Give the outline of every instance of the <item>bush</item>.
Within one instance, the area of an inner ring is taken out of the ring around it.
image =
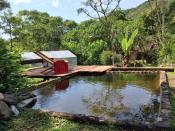
[[[87,53],[88,57],[86,61],[88,65],[91,64],[89,65],[100,64],[101,63],[100,59],[100,55],[107,46],[107,43],[101,40],[98,40],[94,41],[95,42],[89,44],[86,48],[88,49]]]
[[[103,51],[101,55],[100,54],[100,58],[101,64],[106,65],[111,65],[112,63],[112,52],[110,51]]]
[[[154,51],[150,51],[148,55],[147,62],[147,63],[157,65],[158,61],[158,52],[160,51],[156,50],[152,50]]]
[[[122,64],[122,55],[120,54],[115,54],[114,56],[115,64]]]
[[[142,60],[136,60],[132,62],[129,62],[129,67],[143,67],[144,65],[144,61]]]
[[[135,67],[143,67],[144,65],[143,61],[141,60],[135,60]]]
[[[20,59],[20,55],[18,53],[14,52],[9,52],[5,45],[6,44],[4,40],[0,39],[0,71],[0,92],[14,92],[18,90],[20,88],[24,87],[25,83],[25,79],[20,76],[19,73],[20,69],[21,69]]]
[[[112,51],[103,51],[101,55],[100,54],[100,58],[101,64],[106,65],[112,65],[112,61],[113,57],[112,59],[113,55],[112,57]],[[114,54],[114,58],[115,64],[118,64],[116,65],[121,64],[122,64],[122,55],[120,54]]]

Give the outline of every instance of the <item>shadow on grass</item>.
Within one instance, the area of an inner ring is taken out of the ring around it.
[[[87,123],[75,122],[63,119],[51,117],[50,114],[35,110],[30,109],[26,109],[24,110],[23,110],[19,117],[15,117],[11,120],[5,123],[0,123],[0,130],[4,131],[8,130],[13,131],[107,131],[113,131],[120,130],[120,131],[123,129],[120,129],[113,125],[96,125]]]
[[[24,111],[23,110],[19,117],[15,117],[11,119],[13,120],[8,121],[6,125],[7,130],[21,131],[38,130],[47,130],[52,127],[52,120],[50,116],[48,115],[50,114],[44,113],[39,112],[41,111],[36,111],[29,109],[28,109]]]

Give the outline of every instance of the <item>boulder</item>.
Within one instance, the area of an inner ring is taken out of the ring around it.
[[[9,105],[16,105],[18,100],[17,101],[17,97],[15,95],[9,94],[3,94],[4,99],[1,100],[5,102]]]
[[[9,120],[12,115],[12,113],[10,109],[7,104],[3,101],[0,101],[0,119],[3,120]]]
[[[1,92],[0,94],[0,100],[3,100],[4,98],[4,96]]]

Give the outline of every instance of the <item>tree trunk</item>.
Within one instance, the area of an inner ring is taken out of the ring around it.
[[[114,67],[115,63],[115,59],[114,56],[115,58],[114,54],[115,56],[114,44],[113,42],[112,45],[112,64]]]
[[[124,57],[124,61],[123,65],[124,67],[128,67],[129,61],[129,55],[125,55]]]
[[[12,28],[10,24],[9,23],[10,33],[9,31],[10,35],[9,33],[10,37],[10,50],[13,51],[13,43],[12,32]]]

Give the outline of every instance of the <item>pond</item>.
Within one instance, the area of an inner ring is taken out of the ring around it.
[[[112,72],[114,73],[108,73],[104,75],[96,76],[76,76],[72,78],[64,80],[60,82],[52,84],[34,91],[37,96],[37,101],[33,109],[43,109],[49,111],[63,112],[75,114],[82,114],[103,117],[110,120],[123,120],[153,122],[157,117],[159,109],[160,98],[159,97],[160,92],[159,81],[159,74],[148,74],[122,73],[118,73]]]

